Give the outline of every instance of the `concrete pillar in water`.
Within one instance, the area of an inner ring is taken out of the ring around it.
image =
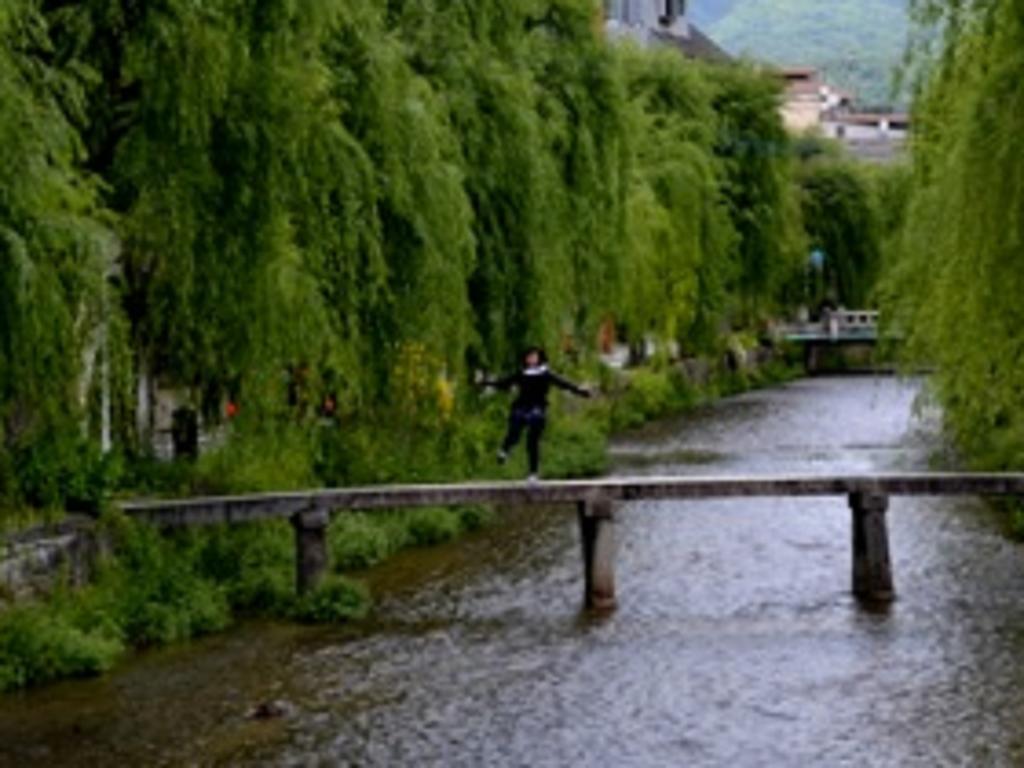
[[[887,495],[857,492],[849,495],[849,502],[852,512],[853,534],[853,592],[858,598],[875,602],[888,602],[894,599],[894,593],[886,517],[889,501]]]
[[[606,611],[614,609],[616,605],[614,569],[615,548],[614,529],[614,511],[612,501],[604,497],[578,503],[578,514],[581,537],[584,572],[584,606],[591,610]]]
[[[291,521],[295,532],[297,591],[301,595],[315,588],[324,576],[328,565],[328,553],[326,532],[330,517],[326,510],[309,510],[293,514]]]
[[[821,366],[820,360],[821,354],[821,350],[819,345],[811,341],[804,342],[804,368],[806,373],[813,376],[818,373]]]

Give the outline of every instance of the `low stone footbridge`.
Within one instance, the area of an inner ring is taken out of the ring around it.
[[[357,510],[374,510],[446,505],[486,504],[508,506],[569,504],[577,507],[580,531],[584,602],[587,608],[605,610],[615,607],[615,514],[617,506],[639,500],[679,500],[678,514],[686,515],[686,502],[705,499],[789,497],[835,497],[846,500],[851,511],[852,592],[860,599],[882,603],[895,597],[887,525],[889,498],[895,496],[960,496],[1011,497],[1024,496],[1024,474],[928,473],[865,475],[730,477],[634,477],[533,483],[507,482],[362,487],[121,503],[121,508],[128,516],[166,529],[202,525],[239,525],[280,518],[290,519],[295,532],[297,588],[300,593],[315,587],[328,568],[327,529],[331,515]]]

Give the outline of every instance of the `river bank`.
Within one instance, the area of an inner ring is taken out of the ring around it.
[[[843,501],[733,500],[628,504],[618,515],[620,610],[601,620],[580,616],[579,536],[571,509],[503,510],[499,523],[445,546],[406,551],[365,573],[377,605],[366,622],[318,627],[249,621],[215,637],[136,656],[102,679],[53,685],[0,700],[0,764],[107,764],[281,766],[314,764],[521,765],[802,765],[927,766],[953,764],[1018,765],[1022,756],[1018,714],[1024,705],[1020,638],[1024,636],[1024,562],[1019,547],[1003,537],[999,516],[970,500],[895,499],[889,518],[900,599],[885,613],[866,612],[849,596],[849,511]],[[942,440],[930,415],[914,415],[919,385],[892,377],[829,377],[758,390],[648,425],[612,442],[613,474],[848,473],[923,470]],[[263,702],[281,702],[281,716],[260,720],[252,716]]]
[[[0,573],[8,578],[0,599],[22,598],[33,589],[46,595],[43,600],[17,601],[0,615],[0,691],[13,690],[67,677],[96,675],[109,669],[130,650],[169,644],[225,629],[239,616],[274,616],[309,622],[341,622],[365,617],[372,602],[368,590],[353,576],[408,549],[435,546],[484,527],[495,515],[485,508],[431,508],[418,510],[344,515],[331,524],[329,539],[333,573],[315,593],[299,600],[294,597],[293,548],[289,527],[283,522],[228,530],[190,531],[166,538],[107,514],[97,527],[75,528],[73,535],[48,527],[8,542]],[[615,373],[606,371],[600,383],[605,396],[586,406],[567,403],[554,410],[545,452],[546,477],[595,476],[608,468],[610,438],[659,418],[689,410],[719,397],[792,377],[796,372],[780,355],[761,353]],[[490,465],[486,474],[513,478],[525,473],[521,458],[500,472]],[[497,442],[496,434],[486,441],[486,449]]]

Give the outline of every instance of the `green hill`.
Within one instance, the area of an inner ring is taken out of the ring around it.
[[[699,26],[708,26],[718,21],[724,17],[739,3],[744,0],[691,0],[688,4],[691,17]]]
[[[720,0],[691,0],[692,17],[720,44],[732,53],[784,65],[809,65],[821,68],[833,83],[854,91],[862,104],[887,104],[893,101],[893,74],[903,55],[909,23],[906,0]]]

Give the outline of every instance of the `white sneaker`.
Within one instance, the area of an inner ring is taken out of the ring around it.
[[[527,483],[531,484],[535,484],[539,482],[539,476],[534,473],[529,474],[527,479]]]

